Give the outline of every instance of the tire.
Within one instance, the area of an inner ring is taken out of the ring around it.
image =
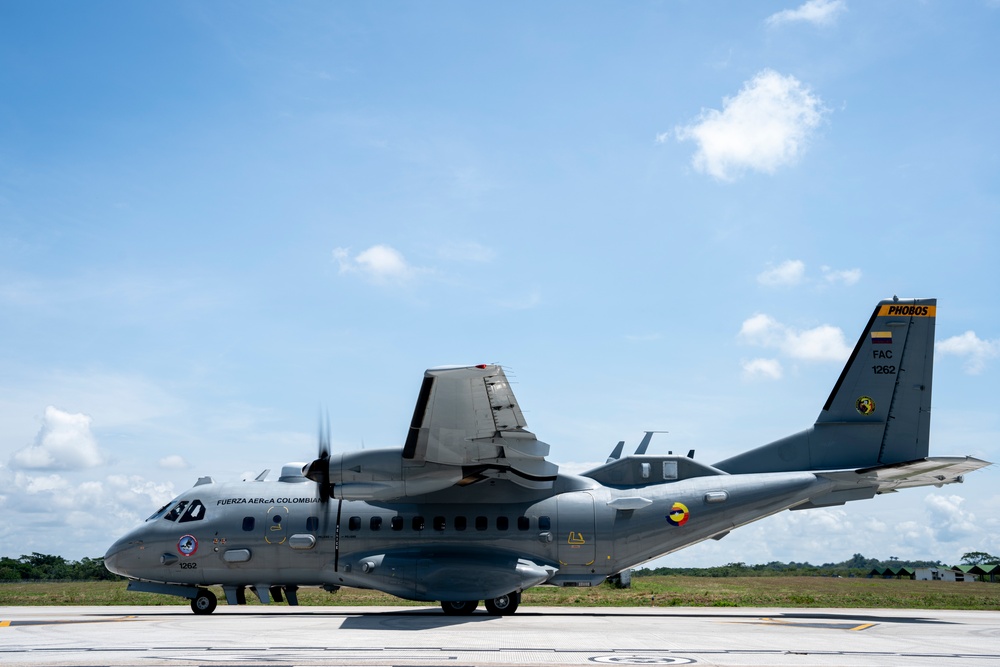
[[[217,608],[217,598],[215,594],[209,590],[205,589],[200,589],[196,597],[191,600],[191,608],[194,613],[198,615],[204,615],[211,614]]]
[[[488,613],[492,615],[512,615],[518,608],[520,601],[520,592],[513,592],[508,594],[491,599],[485,601],[485,606]]]
[[[443,610],[446,615],[451,615],[455,616],[462,615],[469,615],[473,613],[479,605],[477,600],[472,601],[442,601],[441,604]]]

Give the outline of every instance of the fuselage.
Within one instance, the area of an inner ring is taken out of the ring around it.
[[[460,487],[399,501],[321,500],[317,485],[300,476],[281,477],[286,481],[219,483],[203,480],[112,545],[104,560],[111,571],[137,580],[200,586],[346,586],[376,589],[413,600],[485,599],[538,584],[590,587],[617,572],[802,502],[824,490],[826,482],[807,472],[742,475],[711,475],[625,487],[606,486],[589,477],[560,474],[552,489],[517,493],[522,500],[513,503],[505,480],[489,480],[473,492]],[[647,457],[659,464],[665,457]]]
[[[310,463],[285,465],[278,480],[219,484],[206,477],[114,544],[104,558],[109,570],[130,578],[129,589],[189,597],[195,613],[211,613],[218,600],[205,586],[222,585],[228,603],[243,603],[248,586],[265,602],[285,594],[293,605],[300,585],[369,587],[410,599],[441,602],[445,613],[470,614],[482,600],[491,614],[512,614],[524,589],[537,585],[590,586],[626,569],[783,510],[836,506],[904,488],[962,482],[965,474],[989,464],[973,457],[928,457],[936,300],[891,298],[878,303],[812,427],[708,466],[689,457],[646,455],[652,432],[648,431],[633,455],[622,458],[623,440],[604,464],[578,475],[562,474],[548,456],[551,448],[530,431],[502,367],[492,364],[432,368],[425,371],[403,447],[331,453],[328,433],[321,428],[317,458]]]

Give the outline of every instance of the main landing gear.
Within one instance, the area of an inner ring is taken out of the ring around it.
[[[501,616],[514,614],[519,605],[521,596],[520,592],[512,592],[492,599],[485,600],[485,606],[488,614]],[[445,615],[471,615],[479,605],[477,600],[471,601],[446,601],[440,602]]]
[[[213,592],[207,589],[199,589],[197,595],[191,599],[191,608],[194,613],[200,615],[205,615],[210,614],[217,608],[217,597]]]

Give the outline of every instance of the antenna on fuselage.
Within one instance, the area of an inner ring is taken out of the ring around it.
[[[646,452],[650,443],[653,433],[668,433],[668,431],[644,431],[645,434],[643,438],[635,452],[635,455],[644,455]]]
[[[622,453],[624,447],[625,441],[621,439],[617,444],[607,459],[606,463],[611,463],[611,462],[619,459]]]

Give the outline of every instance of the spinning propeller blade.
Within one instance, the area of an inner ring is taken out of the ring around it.
[[[302,475],[318,484],[321,502],[325,504],[330,500],[332,485],[330,479],[330,434],[329,419],[328,414],[325,419],[321,417],[319,422],[318,433],[318,458],[304,467]]]

